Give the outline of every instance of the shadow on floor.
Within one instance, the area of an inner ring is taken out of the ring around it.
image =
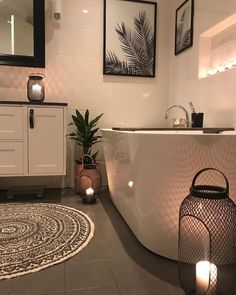
[[[119,237],[121,242],[127,253],[132,259],[136,263],[144,269],[158,278],[170,284],[180,287],[178,276],[178,264],[177,262],[163,257],[149,250],[142,245],[135,236],[130,229],[119,212],[115,207],[112,202],[109,196],[108,189],[103,189],[100,194],[100,198],[101,204],[109,217]],[[128,228],[129,234],[125,234],[120,228],[120,220],[121,218]],[[120,215],[118,220],[117,215]]]
[[[0,203],[17,202],[32,202],[39,203],[37,202],[48,203],[53,203],[60,204],[63,195],[63,191],[59,188],[51,189],[44,189],[42,195],[37,195],[37,192],[28,190],[26,192],[21,190],[17,191],[17,187],[14,193],[13,191],[13,194],[9,196],[9,190],[0,190]]]

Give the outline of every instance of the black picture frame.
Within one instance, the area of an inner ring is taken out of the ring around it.
[[[157,3],[149,1],[127,0],[104,0],[104,7],[103,52],[103,74],[108,75],[125,76],[142,77],[155,78],[156,51],[156,32],[157,10]]]
[[[0,65],[13,66],[28,67],[32,67],[45,68],[45,0],[33,0],[33,22],[34,48],[34,52],[33,56],[17,55],[4,54],[0,54]]]
[[[175,26],[175,55],[176,55],[182,52],[193,45],[193,28],[194,6],[194,0],[186,0],[185,2],[176,9]]]

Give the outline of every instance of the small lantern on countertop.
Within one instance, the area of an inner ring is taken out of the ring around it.
[[[43,102],[43,101],[45,97],[45,92],[44,79],[44,75],[35,73],[33,73],[28,76],[29,78],[27,84],[27,94],[29,101]]]
[[[201,295],[231,295],[236,294],[236,205],[229,197],[229,184],[227,179],[222,172],[214,168],[206,168],[199,171],[193,179],[189,194],[182,202],[179,213],[179,280],[186,294]],[[200,174],[209,170],[213,170],[218,172],[223,176],[226,183],[226,187],[211,185],[195,185],[195,181]]]

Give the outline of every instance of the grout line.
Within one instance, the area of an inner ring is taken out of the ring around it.
[[[112,269],[111,270],[112,276],[115,282],[115,285],[117,290],[119,294],[120,295],[121,295],[121,292],[118,284],[116,280]]]
[[[12,287],[13,287],[13,283],[15,279],[13,278],[10,285],[8,293],[8,295],[11,295]]]
[[[63,270],[64,268],[63,274],[63,278],[64,282],[63,287],[63,294],[65,295],[66,294],[65,281],[65,262],[63,262]]]

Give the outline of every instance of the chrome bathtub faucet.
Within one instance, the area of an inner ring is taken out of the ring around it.
[[[187,127],[191,127],[191,123],[189,119],[189,115],[186,109],[181,105],[174,105],[170,107],[169,107],[166,112],[165,115],[165,119],[168,119],[168,115],[169,111],[170,111],[175,108],[179,108],[183,110],[185,114],[185,119],[186,125]]]

